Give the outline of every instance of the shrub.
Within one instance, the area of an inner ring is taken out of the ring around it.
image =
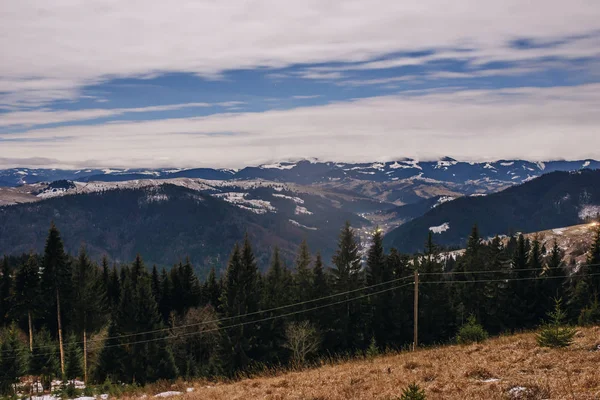
[[[369,358],[373,358],[379,355],[379,350],[377,346],[376,341],[374,337],[372,337],[370,344],[366,351],[366,357]]]
[[[590,306],[583,309],[580,314],[578,320],[578,324],[581,326],[588,326],[596,324],[600,321],[600,308],[597,297],[594,301]]]
[[[415,383],[412,383],[405,389],[404,390],[401,397],[400,396],[400,400],[425,400],[426,398],[425,392]]]
[[[468,319],[466,323],[460,328],[456,338],[458,344],[467,344],[483,342],[488,338],[488,334],[485,330],[477,321],[475,317],[472,314]]]
[[[576,333],[575,329],[564,324],[566,318],[566,314],[562,309],[562,299],[555,299],[555,306],[553,311],[548,312],[548,314],[550,321],[543,326],[540,332],[537,336],[537,341],[538,345],[543,347],[560,348],[567,347],[571,344]]]

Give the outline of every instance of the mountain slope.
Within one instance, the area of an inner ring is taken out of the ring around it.
[[[169,266],[188,255],[198,268],[224,265],[235,242],[242,241],[246,231],[256,247],[257,257],[263,267],[267,265],[273,246],[280,246],[284,259],[291,261],[298,245],[305,237],[313,251],[321,250],[326,258],[330,257],[336,245],[337,233],[347,219],[356,227],[367,222],[357,215],[333,206],[329,199],[314,195],[302,194],[302,199],[293,192],[265,187],[228,187],[222,192],[209,194],[205,191],[168,184],[154,186],[109,190],[53,197],[33,203],[0,207],[0,253],[13,254],[42,250],[49,225],[53,220],[63,235],[69,252],[76,252],[81,243],[85,243],[91,256],[98,260],[104,253],[117,262],[130,262],[138,252],[146,257],[148,264],[156,263],[161,266]]]
[[[464,197],[442,204],[432,209],[422,216],[397,228],[386,235],[384,244],[397,248],[402,251],[412,252],[421,250],[426,237],[430,230],[435,233],[434,238],[437,243],[447,246],[461,246],[465,244],[473,224],[477,223],[483,237],[514,232],[532,232],[573,225],[600,212],[600,171],[583,170],[576,172],[554,172],[522,184],[488,196]]]

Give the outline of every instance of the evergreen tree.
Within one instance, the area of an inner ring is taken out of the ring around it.
[[[26,374],[27,370],[27,353],[18,338],[18,332],[16,326],[13,325],[5,331],[0,339],[0,394],[5,395],[12,395],[16,393],[16,385],[19,381],[20,377]]]
[[[275,308],[290,304],[291,300],[290,296],[291,282],[285,268],[282,264],[279,253],[279,248],[274,248],[271,264],[264,280],[262,307],[260,307],[264,310]],[[260,330],[266,334],[260,336],[261,357],[261,361],[270,362],[281,361],[281,350],[285,341],[285,320],[281,318],[276,318],[264,323]],[[279,314],[276,311],[261,315],[267,317]]]
[[[31,352],[33,349],[33,318],[36,311],[41,303],[40,292],[40,282],[39,269],[36,257],[32,254],[25,263],[21,265],[17,271],[15,278],[15,303],[16,310],[19,316],[26,315],[27,317],[29,340],[29,347]]]
[[[88,334],[99,329],[104,325],[107,312],[106,303],[106,296],[102,279],[96,266],[92,264],[88,258],[84,248],[82,246],[73,274],[74,302],[73,306],[74,316],[73,323],[76,333],[82,338],[83,346],[83,373],[81,376],[87,384],[88,362],[88,355],[87,342]]]
[[[294,284],[294,301],[301,302],[311,299],[311,289],[313,282],[313,272],[310,266],[311,262],[311,258],[308,246],[305,240],[300,245],[298,254],[296,258]]]
[[[219,299],[221,294],[221,289],[218,281],[216,277],[216,272],[214,266],[210,271],[207,279],[204,285],[203,292],[205,296],[206,303],[211,305],[215,310],[219,309],[220,303]]]
[[[385,348],[391,341],[390,335],[391,333],[388,324],[390,316],[389,312],[392,305],[392,300],[393,293],[390,291],[368,298],[369,308],[369,322],[371,335],[374,342]],[[366,282],[367,286],[378,285],[368,291],[375,292],[384,289],[383,283],[387,282],[391,279],[391,275],[386,267],[386,256],[384,252],[382,231],[377,227],[372,237],[372,244],[367,253],[366,272]]]
[[[165,330],[151,288],[150,276],[145,271],[141,257],[137,256],[128,278],[123,284],[120,304],[112,320],[109,330],[109,338],[100,354],[100,361],[97,371],[98,377],[102,380],[108,378],[130,383],[134,382],[143,384],[161,379],[170,379],[176,377],[177,373],[175,362],[169,343],[166,339],[168,334]]]
[[[65,309],[64,305],[69,303],[70,297],[72,292],[71,279],[72,273],[70,263],[65,253],[62,240],[56,227],[53,223],[50,228],[44,251],[42,278],[42,287],[46,292],[45,301],[50,306],[49,313],[49,321],[53,321],[50,315],[54,314],[57,323],[56,330],[59,340],[61,371],[64,375],[65,369],[65,364],[63,338],[63,314],[68,315]],[[54,313],[50,310],[55,309]]]
[[[169,322],[171,312],[173,308],[172,305],[172,300],[173,288],[170,276],[164,267],[161,274],[161,295],[158,306],[159,308],[159,312],[162,318],[164,324],[168,324]]]
[[[535,326],[536,322],[534,305],[535,299],[531,299],[535,292],[531,289],[535,282],[531,280],[534,276],[529,269],[529,256],[530,244],[521,233],[518,238],[515,252],[512,259],[512,264],[510,290],[513,295],[513,303],[511,309],[511,320],[509,324],[511,328],[531,328]]]
[[[565,294],[565,286],[567,278],[566,270],[563,260],[563,252],[560,248],[556,240],[555,240],[549,256],[547,260],[547,267],[545,270],[543,275],[545,279],[541,280],[542,286],[542,299],[552,299],[563,298]],[[546,312],[550,310],[554,303],[549,300],[545,300],[544,307]]]
[[[107,300],[112,312],[116,308],[119,303],[120,297],[120,285],[119,274],[115,265],[113,265],[110,275],[109,283],[107,287]]]
[[[29,373],[40,378],[41,383],[44,390],[50,390],[52,380],[57,377],[60,377],[60,364],[56,355],[59,351],[57,342],[52,340],[50,333],[46,330],[41,330],[34,335],[34,344],[30,359],[29,369]]]
[[[0,282],[0,326],[7,326],[10,322],[10,316],[13,305],[13,272],[7,257],[5,256],[3,260],[0,272],[1,273]]]
[[[332,271],[334,293],[342,293],[357,289],[364,286],[364,277],[358,241],[348,221],[341,231],[338,242],[338,247],[332,261],[334,267]],[[339,350],[353,350],[362,349],[367,346],[368,337],[365,333],[365,301],[350,301],[351,294],[339,298],[349,301],[335,308],[334,332],[337,339]]]
[[[224,317],[231,318],[257,312],[260,292],[258,272],[248,236],[246,235],[243,248],[241,251],[239,245],[235,245],[225,274],[221,299],[221,309]],[[223,368],[225,373],[230,374],[249,366],[250,362],[257,357],[256,327],[252,324],[238,326],[228,329],[223,337],[224,341],[222,345]],[[232,324],[240,321],[236,319],[231,320]]]
[[[197,307],[200,303],[201,295],[201,284],[194,272],[193,268],[188,258],[185,264],[182,265],[177,269],[178,277],[177,281],[180,287],[175,287],[174,290],[179,291],[181,301],[174,310],[182,317],[189,309]]]
[[[594,238],[591,246],[588,252],[586,265],[584,268],[584,274],[586,274],[586,280],[588,283],[592,296],[595,298],[599,297],[600,293],[600,224],[594,234]]]
[[[72,381],[78,378],[82,378],[85,375],[83,361],[84,355],[82,349],[77,341],[76,336],[71,335],[68,342],[67,347],[66,355],[65,378],[68,380]]]
[[[152,292],[154,297],[158,304],[160,302],[161,294],[161,282],[157,267],[156,265],[153,265],[153,267],[151,275],[151,282]]]

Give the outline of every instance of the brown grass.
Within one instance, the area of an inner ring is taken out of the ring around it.
[[[600,342],[600,327],[581,328],[573,345],[567,349],[559,350],[541,348],[536,345],[535,334],[529,333],[495,338],[483,343],[466,346],[450,346],[382,356],[372,360],[355,360],[298,372],[283,372],[279,375],[246,379],[231,383],[194,383],[194,392],[181,396],[186,399],[220,400],[281,399],[314,400],[370,399],[399,399],[402,389],[412,382],[418,383],[425,391],[429,399],[524,399],[528,400],[549,399],[600,399],[600,350],[596,350]]]

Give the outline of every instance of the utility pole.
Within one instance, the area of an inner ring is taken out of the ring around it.
[[[418,344],[418,311],[419,289],[419,278],[418,269],[415,269],[414,274],[414,286],[415,284],[414,293],[414,334],[413,351],[416,351]]]

